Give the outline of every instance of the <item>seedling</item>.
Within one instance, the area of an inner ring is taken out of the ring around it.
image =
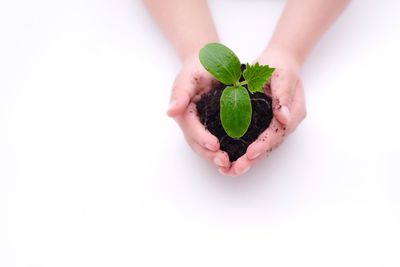
[[[268,81],[275,69],[268,66],[257,63],[253,65],[246,64],[246,67],[242,73],[240,59],[227,47],[218,43],[209,43],[200,50],[199,57],[201,63],[207,71],[219,81],[226,86],[223,91],[220,100],[220,120],[225,131],[230,137],[238,139],[242,137],[247,131],[250,125],[252,116],[252,107],[249,93],[252,94],[258,92],[264,93],[263,88],[264,84]],[[244,81],[239,80],[243,77]]]

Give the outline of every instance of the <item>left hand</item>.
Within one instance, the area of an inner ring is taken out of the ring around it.
[[[220,172],[226,175],[233,176],[238,176],[243,174],[249,170],[254,164],[268,155],[285,140],[288,135],[292,133],[306,116],[305,98],[303,88],[299,74],[299,65],[296,60],[284,53],[280,52],[269,52],[257,59],[260,64],[267,64],[276,69],[271,79],[270,88],[265,86],[266,94],[272,95],[274,117],[269,126],[264,132],[260,134],[259,138],[248,146],[246,154],[242,156],[229,167],[224,167],[218,168]]]
[[[174,118],[180,127],[188,144],[198,155],[219,167],[229,168],[231,164],[228,156],[226,152],[220,150],[220,146],[218,138],[210,133],[200,121],[197,114],[196,103],[201,97],[201,95],[211,89],[215,80],[202,66],[198,58],[198,53],[186,58],[181,70],[175,80],[171,97],[171,103],[167,113],[170,117]]]

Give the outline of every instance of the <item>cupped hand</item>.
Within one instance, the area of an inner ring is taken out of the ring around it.
[[[259,137],[256,141],[249,145],[245,154],[242,156],[229,167],[220,167],[219,170],[223,174],[231,176],[239,176],[246,172],[256,163],[267,156],[286,139],[287,136],[292,133],[306,116],[306,110],[304,93],[303,88],[299,74],[299,65],[294,60],[284,53],[270,52],[260,57],[257,61],[261,64],[266,64],[276,68],[270,82],[270,85],[264,87],[266,94],[271,95],[273,102],[273,109],[274,117],[269,126]]]
[[[188,144],[197,154],[221,168],[229,168],[231,164],[228,156],[226,152],[220,150],[220,145],[218,139],[208,131],[200,121],[195,104],[200,98],[202,94],[210,90],[216,81],[202,66],[197,54],[187,58],[184,62],[181,70],[177,76],[174,83],[171,96],[170,105],[167,112],[168,116],[174,118],[180,127]]]

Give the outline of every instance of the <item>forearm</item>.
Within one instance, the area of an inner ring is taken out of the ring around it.
[[[151,13],[167,37],[171,42],[182,60],[191,55],[198,52],[198,50],[208,42],[214,42],[218,41],[218,38],[206,0],[189,0],[185,1],[175,0],[143,0]]]
[[[281,16],[272,38],[264,53],[267,54],[272,51],[283,52],[290,55],[290,56],[298,65],[302,65],[310,52],[314,46],[324,33],[344,9],[351,0],[288,0],[287,4]]]

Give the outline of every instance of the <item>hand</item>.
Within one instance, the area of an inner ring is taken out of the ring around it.
[[[306,117],[306,109],[303,88],[299,75],[299,65],[295,60],[284,53],[276,51],[277,52],[268,52],[261,56],[258,61],[261,64],[267,64],[276,69],[272,77],[270,86],[265,86],[266,93],[272,96],[274,117],[269,126],[259,137],[256,141],[251,144],[247,149],[246,154],[241,157],[229,167],[222,167],[218,170],[224,174],[232,176],[237,176],[245,173],[257,162],[270,154],[272,150],[279,146],[289,134],[293,132],[300,123]]]
[[[221,151],[218,139],[208,131],[200,121],[197,112],[195,102],[200,99],[201,95],[205,92],[211,89],[215,79],[202,67],[197,54],[187,58],[184,62],[181,70],[177,76],[174,83],[172,92],[170,105],[167,114],[171,117],[175,119],[181,128],[187,142],[194,151],[202,157],[220,167],[228,168],[231,166],[227,152]]]

